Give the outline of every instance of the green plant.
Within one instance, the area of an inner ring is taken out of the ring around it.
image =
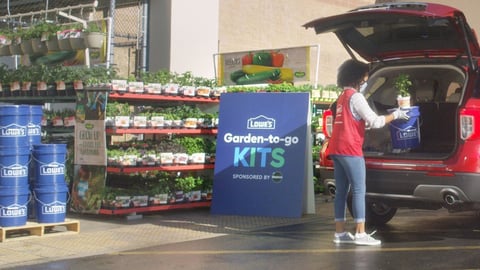
[[[36,23],[31,26],[32,30],[32,37],[35,38],[42,38],[46,40],[48,40],[53,37],[58,33],[56,32],[60,30],[61,26],[57,24],[44,20],[43,20]]]
[[[87,33],[96,32],[102,32],[101,22],[92,21],[87,23],[87,27],[82,29],[84,30],[83,31]]]
[[[36,82],[40,81],[47,82],[54,82],[54,78],[52,77],[51,68],[43,64],[38,64],[40,65],[34,65],[29,69],[31,69],[32,77],[32,81]]]
[[[106,116],[112,117],[117,116],[126,116],[130,115],[130,107],[128,103],[122,103],[118,102],[114,101],[116,102],[111,102],[107,103],[106,110]]]
[[[394,79],[394,83],[393,81],[395,87],[399,92],[399,96],[404,97],[410,96],[409,89],[412,85],[412,83],[410,79],[408,74],[400,74]]]
[[[187,176],[175,179],[175,189],[176,191],[180,191],[189,192],[197,189],[201,189],[203,183],[203,179],[199,177]]]

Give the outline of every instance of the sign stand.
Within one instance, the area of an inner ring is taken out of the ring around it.
[[[310,100],[309,93],[227,93],[222,95],[220,103],[220,117],[217,141],[217,148],[211,213],[218,214],[289,217],[301,217],[304,213],[311,214],[315,212],[311,148],[310,115]]]

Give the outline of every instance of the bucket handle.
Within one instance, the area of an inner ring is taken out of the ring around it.
[[[45,163],[37,159],[32,155],[31,159],[36,162],[37,162],[42,165],[46,165],[50,163]],[[64,163],[66,164],[66,163],[68,159],[69,158],[66,158]]]
[[[28,205],[31,201],[33,196],[32,197],[32,193],[33,192],[29,191],[27,203],[26,201],[25,205],[21,205],[24,206]],[[0,208],[4,208],[8,206],[0,205]]]
[[[26,165],[28,165],[32,162],[32,158],[34,158],[30,156],[28,161]],[[0,168],[6,167],[8,166],[3,165],[5,164],[0,163]]]
[[[35,193],[35,191],[31,192],[33,193],[33,196],[35,200],[36,201],[40,202],[42,205],[46,205],[46,203],[45,203],[39,199],[38,198]],[[69,202],[71,198],[70,193],[71,192],[67,191],[67,199],[65,203],[67,205]]]

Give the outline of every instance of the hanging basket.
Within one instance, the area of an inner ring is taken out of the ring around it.
[[[43,54],[47,52],[48,50],[48,49],[45,42],[41,41],[41,39],[39,38],[34,38],[31,40],[33,51],[34,53],[39,54]]]
[[[0,56],[10,56],[11,54],[10,50],[8,45],[1,45],[0,48]]]
[[[45,42],[46,44],[46,48],[47,46],[48,51],[58,51],[60,50],[59,46],[59,42],[57,36],[55,35],[51,37]]]
[[[28,40],[22,40],[22,43],[21,41],[20,46],[23,52],[23,54],[29,55],[33,55],[34,53],[33,49],[32,42],[29,38]]]
[[[84,37],[85,45],[88,48],[99,49],[103,46],[106,35],[104,33],[98,32],[88,32],[90,33],[85,33]]]
[[[21,48],[20,44],[13,44],[9,45],[9,48],[11,55],[23,55],[23,52]]]
[[[73,50],[84,50],[86,48],[85,45],[84,38],[82,37],[77,37],[75,38],[69,38],[70,45]]]
[[[68,51],[72,50],[72,48],[70,42],[70,38],[66,38],[62,39],[58,39],[58,44],[59,50],[64,51]]]

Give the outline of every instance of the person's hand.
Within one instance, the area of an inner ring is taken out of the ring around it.
[[[410,118],[409,117],[407,114],[407,111],[400,109],[402,108],[397,108],[393,113],[394,120],[398,119],[406,121]]]

